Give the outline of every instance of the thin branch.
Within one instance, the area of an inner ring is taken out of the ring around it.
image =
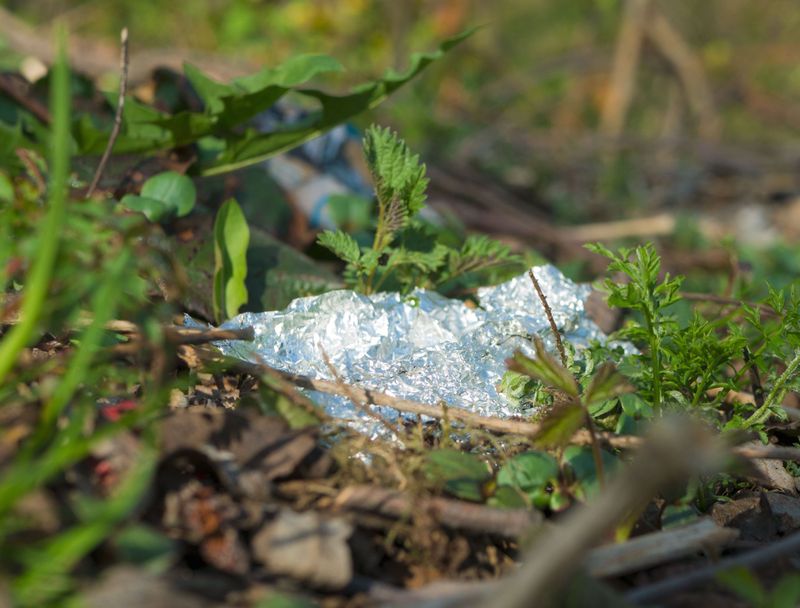
[[[0,74],[0,92],[5,94],[22,107],[30,112],[35,117],[44,124],[49,126],[52,121],[51,115],[46,107],[35,98],[22,92],[21,88],[29,85],[19,82],[15,82],[11,75],[4,74]]]
[[[716,564],[702,568],[694,568],[684,574],[636,589],[626,594],[625,599],[636,604],[641,604],[673,596],[675,593],[689,589],[712,580],[720,573],[733,568],[740,567],[752,568],[772,562],[782,556],[800,551],[800,531],[762,548],[734,557],[722,560]]]
[[[496,418],[474,413],[462,408],[442,405],[429,405],[414,401],[396,397],[380,392],[348,384],[346,390],[338,382],[316,379],[275,369],[267,365],[236,360],[230,360],[238,371],[255,376],[268,375],[272,378],[287,382],[297,387],[329,394],[335,394],[354,398],[363,402],[388,407],[407,413],[439,419],[451,419],[468,426],[498,433],[510,434],[534,438],[541,430],[541,424],[524,421]],[[773,446],[744,446],[731,448],[732,453],[741,457],[784,460],[800,462],[800,448]],[[597,432],[597,439],[616,449],[636,449],[643,445],[643,437],[605,432]],[[571,443],[578,445],[590,445],[592,440],[588,431],[580,428],[571,439]],[[203,353],[197,352],[202,359]]]
[[[552,312],[545,295],[532,269],[528,269],[528,274],[531,280],[539,298],[544,308],[545,313],[554,337],[555,342],[561,358],[562,365],[567,368],[568,364],[565,350],[561,338],[560,332],[555,322]]]
[[[107,164],[120,131],[124,108],[128,81],[129,60],[128,27],[122,29],[120,39],[121,37],[120,78],[118,103],[112,129],[108,142],[94,176],[85,197],[87,199],[91,198],[98,185]]]
[[[557,346],[563,367],[567,369],[568,365],[565,349],[562,342],[560,333],[545,295],[532,269],[528,269],[528,273],[539,298],[542,304]],[[579,398],[577,402],[584,411],[585,422],[589,435],[597,475],[601,488],[604,484],[604,468],[593,418],[586,405]]]
[[[402,519],[414,514],[426,513],[434,517],[437,522],[448,528],[479,533],[494,534],[509,538],[518,538],[535,526],[541,524],[543,519],[540,513],[526,509],[502,509],[458,500],[439,497],[423,497],[376,486],[359,485],[347,487],[340,492],[332,504],[338,510],[371,512],[395,519]]]
[[[255,335],[253,327],[245,327],[234,329],[230,329],[210,328],[206,329],[163,327],[165,337],[168,341],[174,344],[183,344],[192,345],[203,344],[225,340],[241,340],[252,341]]]
[[[374,404],[357,392],[355,387],[344,382],[342,378],[332,363],[327,353],[320,344],[320,348],[323,359],[329,371],[344,395],[352,402],[356,409],[386,427],[398,440],[402,441],[402,431],[378,412],[369,407]]]

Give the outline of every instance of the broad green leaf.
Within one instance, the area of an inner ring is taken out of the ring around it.
[[[172,171],[168,171],[156,175],[148,179],[143,186],[140,195],[126,195],[120,202],[129,209],[142,212],[150,221],[157,222],[170,217],[183,217],[193,209],[196,199],[196,190],[194,184],[190,178],[182,174]]]
[[[472,34],[474,30],[468,30],[442,43],[437,51],[429,53],[415,53],[411,58],[409,67],[405,72],[388,71],[381,79],[355,87],[349,94],[337,96],[313,89],[294,89],[295,93],[314,99],[319,103],[320,109],[309,117],[304,123],[271,133],[258,133],[252,130],[230,141],[228,147],[215,160],[204,163],[195,170],[202,175],[210,175],[228,172],[266,159],[317,137],[333,127],[379,105],[392,93],[421,72],[432,63],[443,57],[447,52]]]
[[[223,96],[228,95],[232,93],[232,87],[212,79],[197,67],[188,62],[184,64],[184,73],[191,84],[204,103],[208,114],[217,114],[222,110],[223,106],[221,100]]]
[[[558,463],[554,458],[545,452],[531,451],[517,455],[503,465],[497,475],[498,490],[500,486],[510,486],[518,489],[529,497],[532,503],[538,507],[544,507],[549,503],[548,486],[558,478]]]
[[[587,387],[583,393],[583,400],[586,405],[590,406],[598,402],[606,401],[625,393],[631,392],[633,388],[625,379],[622,375],[618,373],[614,364],[610,362],[606,362],[596,371]]]
[[[442,449],[429,453],[424,470],[429,480],[459,498],[478,502],[483,500],[483,492],[484,484],[491,480],[492,476],[486,464],[475,455],[452,449]]]
[[[561,390],[571,397],[577,397],[579,393],[577,384],[573,375],[558,361],[545,350],[543,341],[537,335],[534,339],[536,358],[532,359],[520,351],[515,352],[513,358],[507,361],[507,366],[510,370],[525,374],[538,379],[548,386]]]
[[[619,399],[614,398],[604,401],[597,401],[593,404],[588,406],[589,413],[594,418],[601,418],[614,411],[619,407]]]
[[[259,311],[284,309],[294,298],[315,295],[343,287],[341,281],[334,275],[294,248],[281,242],[266,231],[253,226],[253,215],[247,215],[250,235],[247,251],[247,279],[248,303],[245,310]],[[207,233],[197,232],[193,240],[186,242],[170,242],[169,246],[186,270],[189,283],[183,295],[182,305],[191,313],[210,319],[214,319],[214,283],[215,247],[212,230]]]
[[[137,211],[143,214],[149,220],[153,222],[159,222],[170,214],[163,201],[146,197],[136,195],[128,194],[120,201],[122,205],[132,211]]]
[[[510,485],[501,485],[496,488],[495,492],[487,501],[487,505],[495,507],[515,509],[518,508],[524,508],[528,506],[528,501],[526,501],[523,493],[517,488]]]
[[[619,396],[619,401],[625,414],[631,418],[638,419],[642,418],[647,419],[652,418],[654,414],[652,406],[636,393],[626,393]]]
[[[600,488],[593,455],[590,447],[573,445],[565,448],[562,458],[564,463],[569,466],[575,478],[577,485],[574,491],[575,495],[583,500],[590,498],[596,494]],[[606,476],[618,466],[619,461],[616,457],[605,450],[601,450],[602,467]]]
[[[234,79],[232,84],[241,91],[250,93],[258,91],[268,86],[276,86],[286,88],[294,87],[310,80],[319,74],[344,71],[342,64],[334,58],[323,54],[301,54],[289,58],[276,68],[266,68],[254,74]]]
[[[301,88],[302,84],[317,74],[342,69],[337,61],[324,55],[300,55],[275,68],[269,68],[253,75],[237,79],[228,84],[217,82],[189,64],[185,65],[185,73],[207,106],[203,112],[180,112],[171,116],[151,108],[131,97],[126,99],[122,131],[115,143],[116,153],[149,152],[190,144],[212,135],[225,145],[215,154],[202,156],[192,168],[191,173],[203,175],[221,174],[260,162],[317,137],[335,126],[379,105],[392,93],[471,34],[471,30],[445,41],[435,52],[412,55],[408,69],[400,73],[390,70],[382,77],[353,88],[350,93],[337,96],[314,89]],[[302,122],[267,132],[240,128],[251,118],[270,107],[289,92],[303,97],[320,108]],[[80,154],[101,154],[108,139],[110,126],[100,127],[84,116],[73,125],[73,133]]]
[[[215,269],[214,278],[214,311],[216,320],[220,322],[225,318],[230,318],[236,315],[240,307],[247,302],[248,294],[245,282],[247,274],[247,251],[249,240],[249,229],[244,215],[235,200],[229,198],[219,210],[216,217],[214,228]]]
[[[173,171],[169,171],[151,177],[146,181],[141,190],[141,196],[164,201],[177,216],[181,217],[189,213],[195,204],[196,194],[195,186],[189,177]]]

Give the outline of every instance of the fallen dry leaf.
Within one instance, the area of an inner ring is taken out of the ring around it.
[[[320,588],[341,589],[352,579],[353,568],[350,550],[347,540],[353,531],[351,525],[341,519],[324,519],[312,511],[300,513],[284,508],[252,538],[252,548],[255,559],[261,562],[271,574],[284,575]]]

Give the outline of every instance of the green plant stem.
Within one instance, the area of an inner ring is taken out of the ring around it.
[[[744,422],[743,427],[748,428],[762,423],[766,421],[772,412],[772,408],[781,401],[786,392],[786,385],[797,372],[800,367],[800,349],[795,351],[795,356],[781,375],[776,380],[772,388],[761,406]]]
[[[653,316],[648,308],[645,305],[642,310],[650,337],[650,350],[651,364],[653,372],[653,410],[658,417],[661,411],[662,390],[661,383],[661,368],[660,341],[656,332]]]
[[[51,147],[51,167],[48,212],[39,231],[37,253],[25,283],[19,323],[12,328],[0,344],[0,383],[2,383],[16,362],[18,356],[32,338],[43,311],[59,247],[59,237],[66,213],[66,187],[70,161],[69,151],[70,139],[70,103],[69,76],[65,50],[65,34],[61,30],[58,41],[59,51],[53,70],[53,79],[51,99],[51,109],[53,117],[53,133]]]
[[[597,438],[594,422],[587,405],[582,400],[580,402],[585,414],[586,426],[590,436],[592,454],[595,466],[598,483],[602,489],[605,485],[605,480],[604,467],[599,442]]]

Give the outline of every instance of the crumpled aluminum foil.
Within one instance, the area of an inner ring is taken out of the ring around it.
[[[527,272],[501,285],[479,289],[477,295],[481,307],[472,307],[459,300],[448,299],[433,291],[417,290],[405,297],[393,292],[367,296],[343,289],[316,296],[295,299],[285,310],[242,314],[223,324],[222,328],[254,327],[255,341],[225,341],[217,344],[225,354],[252,362],[261,362],[278,369],[319,379],[333,379],[323,356],[323,350],[344,382],[427,404],[444,403],[482,414],[503,417],[526,414],[496,389],[505,371],[505,361],[517,349],[533,354],[532,337],[539,334],[550,348],[553,344],[550,325]],[[585,314],[584,303],[591,290],[589,286],[574,284],[550,264],[533,268],[563,337],[579,349],[594,339],[605,341],[605,335]],[[310,391],[308,395],[334,416],[351,420],[356,428],[371,435],[381,433],[372,419],[366,419],[347,398]],[[401,414],[389,408],[380,408],[383,415],[392,420]]]

